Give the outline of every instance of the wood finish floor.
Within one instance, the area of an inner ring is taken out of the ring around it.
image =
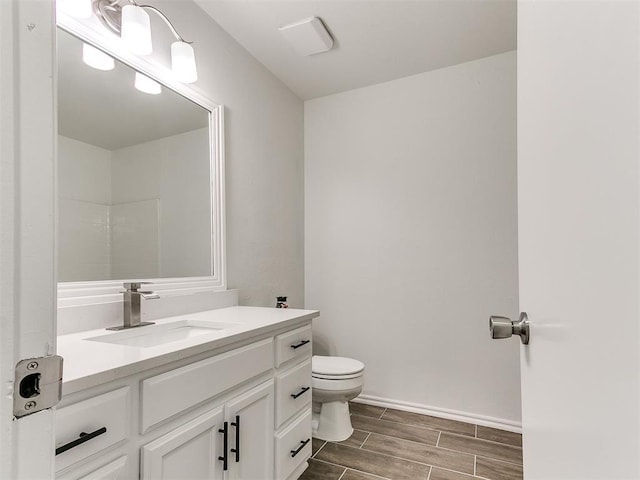
[[[491,428],[450,420],[356,403],[350,403],[352,423],[355,430],[353,435],[345,441],[336,443],[313,439],[313,455],[309,462],[309,467],[299,480],[464,480],[482,479],[497,480],[523,480],[521,435]]]

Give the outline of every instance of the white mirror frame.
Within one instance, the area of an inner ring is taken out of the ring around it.
[[[160,83],[204,108],[210,112],[210,146],[212,222],[212,268],[213,276],[177,278],[141,279],[153,282],[153,290],[164,296],[179,295],[226,290],[226,265],[224,189],[224,105],[212,101],[194,87],[177,81],[172,75],[169,69],[131,53],[122,43],[119,38],[101,26],[94,28],[88,22],[77,19],[58,11],[57,22],[58,27],[83,41],[104,51],[116,59]],[[58,282],[58,307],[66,307],[91,304],[122,302],[122,280],[108,280],[110,281]],[[92,20],[98,25],[98,19]]]

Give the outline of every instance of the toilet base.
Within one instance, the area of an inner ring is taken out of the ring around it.
[[[348,402],[340,401],[333,401],[314,405],[313,422],[313,437],[323,440],[337,442],[347,440],[353,433],[353,428],[351,422]],[[320,411],[318,412],[318,406],[320,404]]]

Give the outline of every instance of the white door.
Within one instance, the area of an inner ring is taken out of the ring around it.
[[[55,276],[55,209],[54,50],[54,4],[49,0],[1,0],[0,5],[0,479],[52,478],[54,469],[53,411],[48,409],[14,420],[13,413],[13,393],[14,369],[19,360],[55,354],[56,281]]]
[[[518,184],[520,304],[531,320],[531,344],[521,347],[523,438],[525,480],[580,479],[639,479],[639,359],[640,187],[639,60],[639,1],[552,1],[524,0],[518,4]]]
[[[225,426],[223,407],[219,407],[206,413],[183,425],[141,448],[141,472],[140,479],[145,480],[222,480],[224,477],[223,462],[219,459],[224,457],[225,453],[224,437],[229,434],[223,432]]]
[[[231,427],[230,439],[229,480],[263,480],[273,477],[274,441],[274,390],[273,381],[268,382],[236,397],[225,405],[226,418]]]

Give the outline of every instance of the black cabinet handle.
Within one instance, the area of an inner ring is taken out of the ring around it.
[[[311,340],[303,340],[299,343],[295,345],[291,345],[291,348],[295,350],[311,342],[309,341]]]
[[[310,438],[306,439],[308,440],[302,441],[301,440],[301,445],[295,450],[291,450],[291,456],[292,458],[296,456],[310,441]]]
[[[79,434],[79,438],[70,442],[59,447],[55,451],[55,455],[58,455],[67,451],[86,442],[103,434],[107,432],[107,427],[102,427],[90,433],[82,432]]]
[[[219,460],[223,462],[223,470],[226,471],[228,470],[228,422],[224,422],[223,428],[218,430],[219,433],[223,433],[223,455],[218,457],[218,461]]]
[[[236,431],[235,448],[230,450],[233,453],[235,453],[235,462],[239,462],[240,460],[240,416],[236,414],[235,422],[230,423],[232,424],[230,425],[235,427]]]
[[[289,395],[294,399],[296,399],[305,393],[310,390],[311,387],[302,387],[300,392],[293,394]]]

